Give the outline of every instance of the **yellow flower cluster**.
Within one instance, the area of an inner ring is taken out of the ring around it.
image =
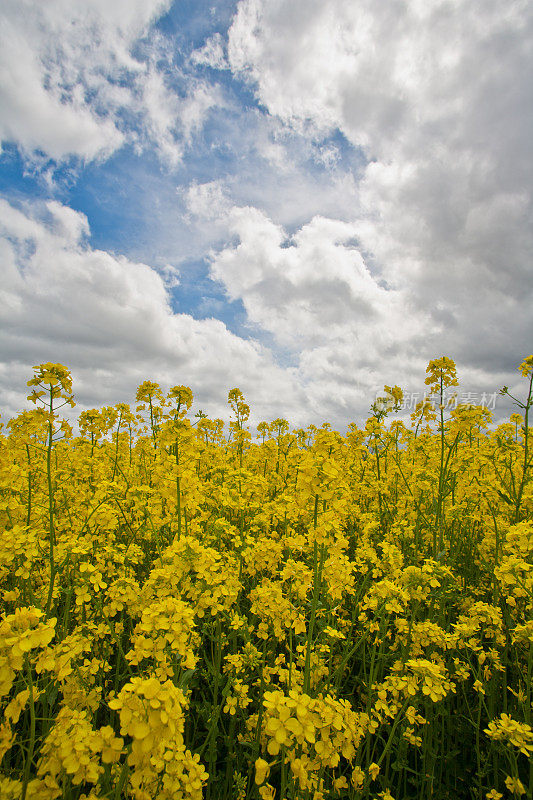
[[[112,726],[106,726],[98,730],[93,729],[86,712],[64,707],[59,711],[53,727],[43,743],[37,773],[38,778],[29,785],[30,797],[41,800],[61,797],[70,780],[75,787],[84,784],[97,784],[106,764],[116,763],[122,754],[123,740],[115,735]]]
[[[181,600],[171,597],[165,597],[159,601],[155,601],[143,610],[141,620],[134,630],[132,640],[133,648],[125,655],[131,665],[138,665],[145,659],[154,661],[158,667],[158,673],[165,677],[173,675],[172,663],[178,655],[181,663],[187,668],[194,668],[197,660],[193,650],[198,641],[198,637],[194,632],[194,609]]]
[[[533,462],[532,458],[533,356],[523,358],[518,371],[525,391],[502,389],[514,412],[506,423],[493,424],[486,408],[448,402],[459,383],[454,362],[445,356],[429,362],[426,381],[428,392],[410,418],[400,413],[403,391],[392,383],[370,407],[370,418],[340,434],[328,424],[293,430],[283,418],[258,423],[256,437],[249,424],[251,410],[239,389],[229,391],[230,424],[192,412],[194,397],[188,386],[174,385],[167,393],[150,379],[139,385],[134,403],[83,410],[76,423],[70,415],[74,400],[71,374],[62,364],[37,365],[29,382],[34,411],[23,411],[0,431],[0,798],[8,800],[267,800],[389,800],[409,797],[500,800],[532,794],[529,763],[533,757]]]
[[[519,722],[512,719],[508,714],[502,713],[499,719],[491,721],[485,731],[490,738],[496,741],[504,742],[508,742],[519,750],[520,752],[529,757],[533,756],[533,730],[529,724]]]
[[[260,638],[268,639],[270,632],[278,639],[284,638],[289,628],[293,627],[298,633],[305,629],[305,625],[297,610],[284,594],[282,584],[265,578],[261,584],[253,589],[250,594],[251,608],[251,613],[262,619],[257,628],[257,633]]]
[[[282,753],[281,758],[289,764],[301,790],[317,790],[323,769],[328,768],[333,770],[340,765],[341,757],[351,763],[366,729],[364,716],[355,713],[347,700],[337,699],[329,695],[314,698],[305,693],[291,690],[286,694],[278,690],[265,692],[264,701],[263,736],[266,742],[266,750],[270,756],[277,756]],[[256,783],[263,783],[269,770],[268,762],[260,758],[256,763]]]
[[[199,756],[191,754],[184,746],[184,714],[187,704],[185,694],[169,680],[162,682],[153,677],[144,679],[135,677],[123,687],[116,699],[109,701],[109,707],[120,712],[121,735],[130,737],[131,743],[127,764],[132,771],[131,784],[135,800],[144,800],[157,797],[169,799],[184,797],[197,800],[202,797],[202,788],[208,776],[200,763]]]
[[[9,693],[17,672],[23,669],[25,657],[33,651],[47,646],[54,637],[57,619],[43,620],[43,611],[34,607],[23,607],[15,610],[13,614],[5,616],[0,622],[0,698]]]

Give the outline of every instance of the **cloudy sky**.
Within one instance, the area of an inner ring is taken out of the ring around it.
[[[382,384],[399,384],[412,394],[423,390],[428,359],[447,354],[457,361],[463,390],[488,397],[504,384],[518,387],[516,365],[532,352],[533,260],[533,5],[525,0],[180,0],[3,0],[0,15],[0,316],[0,407],[7,418],[23,408],[32,365],[49,360],[71,367],[77,400],[84,408],[130,400],[142,379],[192,386],[199,406],[211,415],[226,415],[227,389],[239,385],[254,409],[254,421],[284,416],[297,425],[329,421],[342,430],[350,420],[362,421]]]

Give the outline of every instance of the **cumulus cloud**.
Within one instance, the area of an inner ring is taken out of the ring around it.
[[[137,385],[144,379],[156,380],[167,386],[182,383],[191,385],[200,406],[209,413],[227,416],[225,400],[229,389],[238,384],[252,403],[256,420],[286,413],[305,415],[305,398],[292,373],[276,366],[267,350],[254,341],[243,340],[231,332],[217,319],[195,320],[190,315],[172,313],[164,278],[151,266],[91,248],[84,239],[89,230],[85,216],[58,204],[18,208],[0,200],[0,258],[4,269],[0,294],[0,314],[3,333],[0,372],[4,411],[9,417],[25,405],[25,383],[31,375],[31,365],[45,361],[64,363],[72,369],[77,399],[83,407],[132,400]]]
[[[160,270],[89,246],[90,228],[84,215],[56,202],[19,207],[0,201],[0,259],[3,269],[0,314],[3,333],[0,378],[3,412],[9,417],[25,405],[25,385],[33,364],[48,360],[67,364],[73,371],[77,398],[82,408],[132,399],[136,386],[147,377],[168,386],[180,382],[192,386],[198,405],[212,415],[227,416],[226,399],[228,389],[238,384],[253,407],[254,422],[286,415],[293,424],[319,423],[328,418],[340,427],[365,415],[377,389],[386,381],[414,385],[420,378],[440,332],[423,310],[413,308],[404,291],[386,289],[368,267],[354,240],[354,225],[317,216],[291,236],[256,208],[223,205],[219,224],[224,225],[232,242],[211,255],[211,277],[222,283],[228,295],[243,302],[253,338],[247,339],[234,335],[217,319],[198,320],[171,310],[169,290],[179,278],[171,264]],[[272,338],[268,345],[259,343],[266,332]],[[477,380],[487,381],[482,369]]]
[[[49,0],[45,3],[34,0],[6,0],[0,13],[0,101],[2,108],[0,123],[0,140],[17,144],[29,156],[39,153],[58,161],[71,156],[89,160],[106,158],[126,141],[134,142],[140,150],[148,139],[164,161],[172,166],[179,163],[192,133],[202,124],[208,111],[219,100],[217,91],[201,80],[190,80],[185,91],[175,92],[174,83],[183,77],[173,65],[168,46],[150,27],[170,6],[171,0],[123,0],[111,3],[98,0],[88,3],[81,0]]]
[[[353,217],[355,233],[390,288],[409,294],[413,307],[426,309],[435,328],[442,328],[441,345],[472,371],[476,364],[507,368],[531,348],[531,326],[533,227],[533,90],[529,77],[533,39],[533,10],[527,0],[514,0],[503,7],[495,0],[422,2],[418,1],[376,3],[369,0],[294,0],[290,5],[282,0],[241,0],[228,36],[228,56],[233,71],[251,81],[260,102],[286,124],[317,137],[337,128],[366,154],[367,166],[359,187],[359,208]]]
[[[353,420],[364,418],[374,397],[382,391],[384,383],[398,383],[410,392],[424,393],[425,370],[429,359],[463,348],[459,329],[449,308],[443,305],[436,309],[419,304],[409,287],[390,286],[361,249],[358,223],[316,216],[291,234],[256,207],[231,205],[218,184],[194,185],[190,188],[189,201],[196,215],[204,215],[209,225],[225,231],[226,244],[213,249],[210,258],[210,277],[221,284],[229,300],[242,302],[251,333],[260,340],[267,341],[280,363],[292,363],[292,373],[303,390],[312,420],[330,419],[341,427]],[[514,371],[516,355],[509,364],[509,352],[505,350],[506,359],[496,350],[488,362],[479,356],[474,367],[458,358],[463,389],[492,396],[504,383],[516,385],[519,381]],[[478,347],[478,356],[485,345],[479,334],[471,347]],[[472,309],[478,320],[482,319],[482,312]],[[509,312],[508,304],[500,313]]]
[[[365,413],[376,389],[389,382],[420,390],[427,360],[445,353],[457,359],[464,380],[480,392],[512,384],[515,363],[531,351],[533,219],[533,91],[528,77],[533,49],[533,10],[528,0],[510,0],[504,7],[496,0],[386,0],[240,0],[226,40],[217,32],[192,52],[184,68],[176,67],[172,43],[154,29],[153,22],[171,6],[171,0],[67,1],[6,0],[2,8],[4,45],[0,50],[0,135],[30,154],[39,152],[58,161],[73,154],[87,160],[104,158],[128,140],[141,152],[149,144],[171,168],[182,163],[212,108],[223,108],[177,194],[172,184],[169,227],[194,241],[195,259],[211,247],[209,273],[245,311],[250,339],[233,336],[219,320],[199,320],[172,311],[169,292],[182,278],[172,263],[186,264],[154,234],[154,264],[168,264],[156,272],[145,255],[130,260],[91,248],[88,220],[57,201],[33,207],[2,205],[1,251],[5,357],[0,374],[5,386],[23,385],[32,363],[50,358],[73,365],[84,404],[125,400],[144,377],[190,384],[218,413],[229,383],[241,385],[260,416],[288,415],[293,422],[332,419],[339,425]],[[236,79],[217,89],[211,72],[229,67]],[[240,94],[238,80],[246,80],[256,94],[256,105]],[[15,409],[21,397],[6,387],[6,404]]]
[[[371,276],[357,248],[349,243],[355,236],[354,225],[317,216],[288,239],[282,227],[274,224],[258,208],[233,208],[230,215],[230,231],[239,237],[239,245],[222,250],[213,260],[211,272],[214,278],[222,281],[232,299],[242,298],[249,318],[272,333],[284,344],[296,346],[302,341],[308,346],[315,346],[325,339],[336,337],[344,326],[356,324],[363,330],[366,325],[392,318],[394,303],[398,301],[398,292],[386,292]]]
[[[281,352],[289,352],[297,365],[297,376],[316,415],[330,416],[345,423],[352,416],[364,414],[383,378],[408,381],[419,380],[426,365],[429,341],[434,343],[442,327],[432,322],[428,313],[413,306],[408,293],[402,290],[385,288],[378,275],[372,273],[357,245],[355,224],[317,216],[290,236],[256,207],[233,207],[225,211],[225,221],[232,243],[213,253],[211,260],[211,277],[223,284],[230,299],[242,301],[249,321],[258,331],[268,331]],[[420,330],[425,330],[427,344],[421,347]]]

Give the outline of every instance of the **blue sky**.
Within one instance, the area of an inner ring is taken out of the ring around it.
[[[0,406],[7,417],[21,409],[32,364],[47,360],[65,362],[73,371],[80,407],[130,400],[142,379],[189,384],[208,413],[223,415],[228,388],[239,385],[252,403],[255,420],[283,415],[296,425],[329,420],[342,429],[352,419],[362,420],[382,384],[398,383],[411,392],[422,390],[427,360],[445,354],[457,360],[464,387],[480,396],[518,382],[515,365],[531,352],[533,163],[530,67],[533,24],[531,6],[521,0],[508,3],[504,15],[497,2],[373,3],[368,0],[244,0],[212,3],[163,0],[124,0],[111,6],[102,0],[52,0],[48,3],[7,1],[2,9],[0,203],[0,258],[4,338],[0,353]]]

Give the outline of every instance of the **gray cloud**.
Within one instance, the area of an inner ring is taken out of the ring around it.
[[[300,130],[306,125],[319,132],[339,128],[352,143],[363,147],[369,161],[359,188],[359,208],[351,219],[362,249],[370,253],[387,285],[401,294],[411,309],[425,310],[432,325],[419,327],[431,356],[443,350],[456,358],[467,376],[476,374],[476,364],[486,370],[485,381],[496,380],[531,350],[533,219],[532,81],[533,8],[524,0],[501,4],[494,0],[424,3],[333,0],[326,2],[297,0],[289,5],[284,1],[242,0],[229,34],[228,53],[233,70],[247,78],[270,113]],[[404,335],[411,313],[398,322],[403,358],[409,363],[415,350],[409,343],[420,337]]]
[[[504,6],[495,0],[386,0],[241,0],[226,41],[218,33],[192,54],[190,64],[231,70],[251,84],[262,107],[244,110],[236,96],[197,77],[182,96],[173,91],[161,63],[170,68],[169,43],[151,33],[141,60],[132,56],[133,49],[171,0],[75,3],[59,0],[43,3],[6,1],[3,6],[5,47],[1,50],[3,113],[0,136],[17,143],[27,156],[37,149],[54,158],[104,159],[127,140],[152,148],[167,165],[179,165],[214,104],[227,115],[213,146],[232,154],[231,172],[172,191],[159,202],[157,186],[146,194],[146,214],[156,211],[158,234],[148,246],[155,259],[119,257],[90,247],[88,220],[62,204],[13,207],[3,202],[1,235],[3,352],[0,374],[7,411],[17,410],[33,362],[63,360],[75,370],[79,395],[85,405],[129,399],[137,383],[146,378],[188,383],[216,413],[222,413],[228,384],[241,385],[260,417],[284,415],[299,423],[330,418],[339,425],[365,413],[376,390],[386,382],[422,390],[427,360],[445,353],[457,359],[464,382],[480,392],[518,383],[514,365],[532,351],[533,215],[532,89],[533,9],[527,0],[512,0]],[[246,308],[249,340],[232,335],[219,320],[197,320],[171,311],[168,290],[177,273],[168,271],[168,281],[142,261],[180,263],[179,253],[200,259],[211,246],[210,276]],[[351,168],[340,165],[340,151],[330,135],[339,132],[353,147]],[[136,126],[123,126],[124,112],[136,116]]]

